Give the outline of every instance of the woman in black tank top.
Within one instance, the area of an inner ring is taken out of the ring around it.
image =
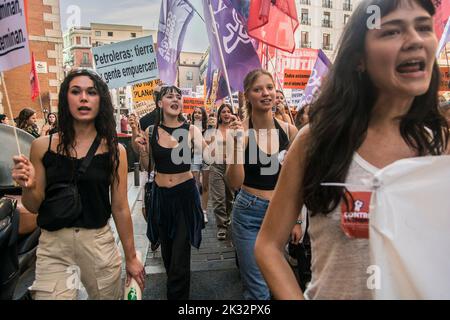
[[[146,131],[147,141],[139,137],[136,142],[140,147],[141,162],[151,172],[154,166],[155,176],[151,191],[150,202],[147,207],[147,218],[148,224],[147,235],[153,246],[160,242],[162,255],[167,275],[167,300],[189,299],[190,277],[190,261],[191,245],[198,249],[201,242],[201,231],[204,227],[203,213],[198,189],[191,171],[191,153],[193,149],[198,153],[203,151],[203,155],[207,154],[208,148],[200,130],[196,127],[185,122],[181,115],[183,108],[183,102],[180,88],[173,86],[163,86],[160,91],[159,110],[155,126],[150,126]]]
[[[260,69],[249,73],[244,80],[245,96],[247,103],[247,118],[243,126],[237,118],[230,124],[230,129],[245,131],[237,134],[243,137],[244,141],[235,138],[235,156],[245,161],[227,163],[227,179],[230,187],[240,191],[235,200],[232,215],[232,235],[240,266],[241,278],[244,284],[244,298],[254,300],[265,300],[270,299],[269,290],[256,264],[254,253],[255,241],[277,181],[283,158],[290,144],[297,132],[296,127],[274,119],[272,111],[276,94],[274,81],[270,73]]]
[[[58,106],[59,133],[37,139],[32,143],[30,160],[24,156],[14,157],[13,179],[23,188],[22,198],[24,206],[31,212],[38,212],[38,223],[42,231],[37,252],[36,279],[31,289],[35,299],[77,299],[77,286],[68,289],[67,283],[72,281],[74,265],[79,268],[82,275],[81,279],[91,299],[120,299],[122,294],[121,281],[122,260],[108,221],[112,214],[125,253],[127,280],[127,285],[134,277],[143,291],[145,280],[145,271],[142,264],[137,258],[134,243],[132,222],[127,196],[127,161],[125,149],[118,145],[112,104],[107,84],[96,74],[86,70],[79,70],[69,74],[61,85]],[[97,150],[92,149],[93,157],[85,172],[75,180],[81,200],[82,211],[80,216],[55,222],[56,218],[40,208],[51,187],[61,183],[67,184],[72,182],[89,149],[94,145],[93,141],[97,142]]]

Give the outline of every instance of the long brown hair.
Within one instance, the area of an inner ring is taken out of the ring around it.
[[[378,6],[381,10],[381,16],[385,16],[399,7],[404,0],[365,0],[356,8],[344,30],[334,64],[331,68],[321,94],[315,104],[311,107],[310,118],[310,141],[307,151],[303,187],[304,203],[313,214],[321,213],[326,214],[332,212],[339,204],[343,198],[345,187],[322,187],[321,183],[329,182],[342,183],[346,180],[355,151],[361,146],[366,136],[372,111],[377,97],[375,88],[367,72],[361,74],[357,71],[359,62],[364,53],[366,35],[368,31],[366,23],[370,15],[367,11],[369,6]],[[448,128],[444,118],[438,113],[438,92],[440,80],[439,68],[435,62],[429,89],[425,94],[416,97],[408,113],[401,118],[400,131],[403,140],[421,156],[428,154],[439,155],[443,153],[448,142]],[[433,16],[436,11],[431,0],[407,0],[414,1]],[[431,138],[427,130],[432,132]]]

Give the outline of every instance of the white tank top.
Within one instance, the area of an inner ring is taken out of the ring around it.
[[[320,214],[311,217],[308,231],[311,239],[312,261],[312,279],[304,294],[306,299],[360,299],[364,300],[373,299],[373,294],[367,285],[367,281],[371,275],[367,270],[370,265],[369,243],[368,239],[352,239],[347,237],[341,228],[341,206],[339,205],[334,211],[326,215]],[[355,152],[345,184],[364,185],[363,180],[371,179],[378,169],[366,161]],[[346,188],[351,192],[360,191],[368,191],[369,188],[350,186]]]

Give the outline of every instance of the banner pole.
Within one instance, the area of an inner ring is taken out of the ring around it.
[[[14,116],[11,107],[7,89],[6,84],[4,77],[4,73],[2,71],[1,73],[1,78],[2,82],[5,92],[5,96],[8,107],[11,117],[11,121],[14,121]],[[18,137],[17,133],[17,129],[16,125],[13,125],[13,129],[17,146],[19,156],[20,155],[22,155],[21,151]]]
[[[208,5],[210,13],[212,20],[213,28],[213,32],[215,35],[218,47],[222,65],[225,77],[226,82],[231,104],[233,111],[234,114],[238,114],[236,109],[232,98],[232,94],[226,66],[219,37],[214,14],[213,9],[211,4],[211,0],[208,0]]]

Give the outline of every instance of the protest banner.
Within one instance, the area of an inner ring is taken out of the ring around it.
[[[30,63],[31,59],[28,37],[24,0],[16,0],[14,1],[3,1],[0,10],[0,71],[2,72],[7,71],[22,65]]]
[[[154,101],[152,100],[143,100],[145,101],[140,101],[136,103],[134,103],[133,109],[133,113],[140,118],[153,111],[156,107],[156,105]]]
[[[133,86],[132,91],[133,89],[133,103],[137,103],[143,101],[154,101],[153,96],[153,92],[156,86],[157,86],[162,83],[159,79],[151,81],[142,83],[134,85]]]
[[[205,99],[201,98],[183,97],[183,113],[190,114],[193,112],[195,106],[196,107],[204,107],[205,103]]]
[[[4,72],[13,69],[22,65],[30,63],[31,60],[27,28],[27,23],[26,8],[23,0],[8,1],[4,0],[0,7],[0,66],[1,80],[4,90],[6,102],[11,119],[14,118],[5,81]],[[16,127],[14,127],[14,133],[17,146],[18,154],[22,154]]]
[[[114,44],[97,47],[92,49],[96,70],[102,78],[107,84],[110,89],[118,88],[139,83],[147,82],[159,78],[158,67],[154,45],[152,36],[148,36],[131,40],[120,42]]]
[[[306,86],[308,82],[311,72],[310,70],[299,70],[285,69],[284,74],[284,83],[283,88],[288,89],[304,89]]]
[[[284,82],[284,73],[286,69],[295,70],[313,70],[318,54],[318,50],[314,49],[302,48],[301,49],[297,49],[291,54],[287,52],[278,52],[277,57],[270,57],[276,62],[272,65],[276,66],[275,75],[280,84]]]

